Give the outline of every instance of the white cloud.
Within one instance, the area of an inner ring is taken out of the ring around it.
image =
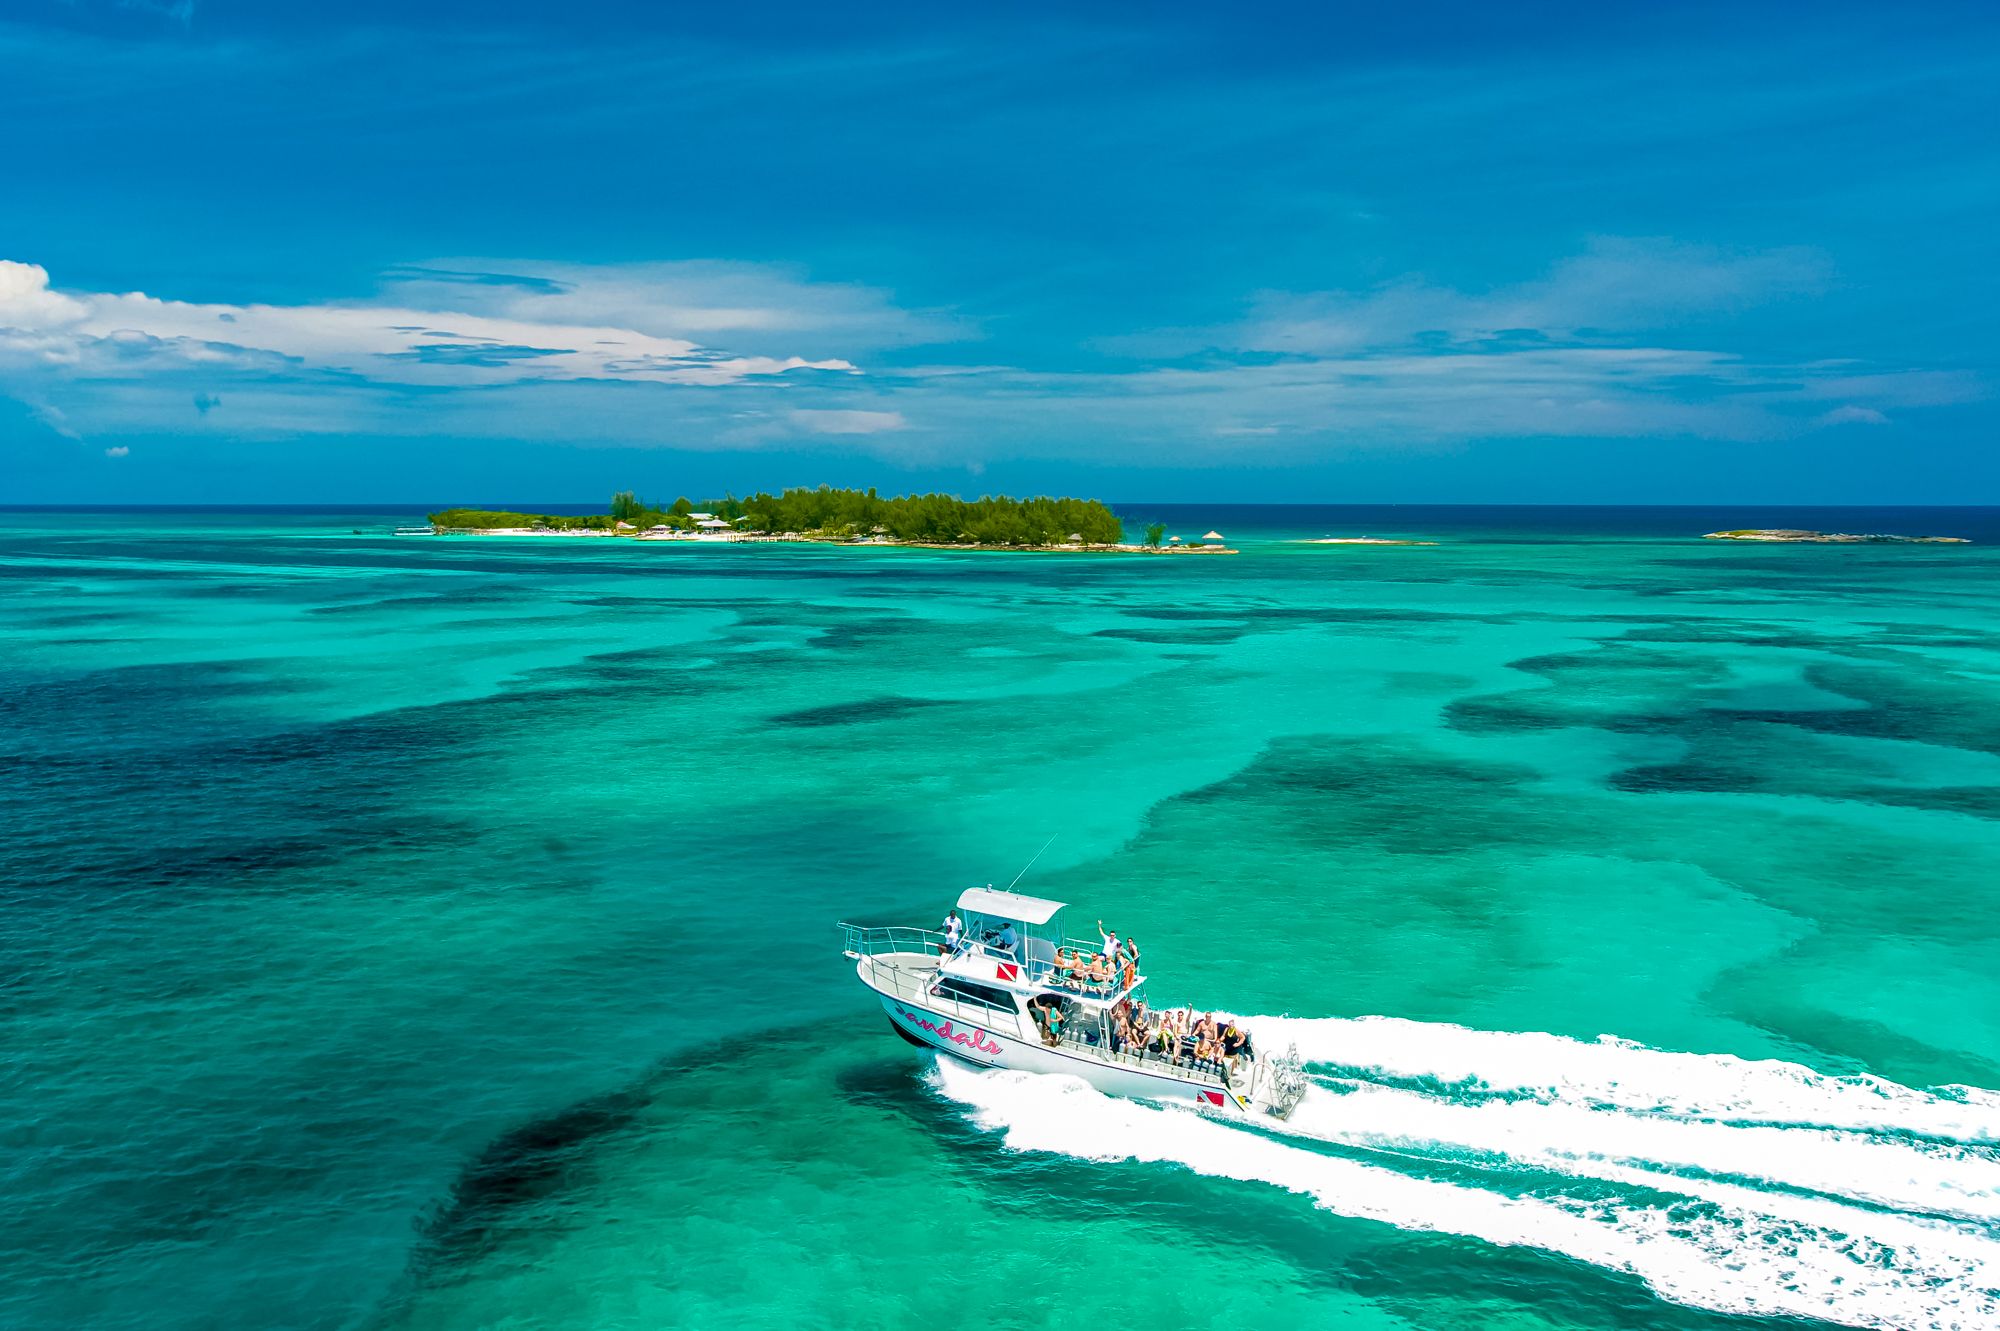
[[[1815,423],[1822,427],[1850,424],[1883,425],[1889,423],[1890,419],[1884,412],[1875,409],[1848,404],[1831,410],[1818,417]]]
[[[1793,251],[1734,256],[1653,242],[1602,242],[1531,281],[1472,295],[1407,279],[1372,291],[1264,294],[1244,321],[1127,337],[1138,364],[1032,370],[938,357],[901,369],[854,370],[861,353],[976,332],[949,317],[905,311],[873,288],[810,282],[787,270],[717,263],[614,266],[458,262],[395,272],[375,300],[311,305],[207,304],[54,289],[38,266],[0,263],[0,387],[69,437],[190,429],[245,438],[450,435],[559,441],[580,446],[757,449],[803,439],[907,462],[1051,455],[1114,462],[1282,461],[1337,450],[1448,447],[1466,439],[1516,437],[1776,439],[1983,396],[1977,375],[1833,360],[1787,361],[1674,344],[1661,322],[1804,294],[1826,279],[1818,259]]]
[[[1103,431],[1127,436],[1150,427],[1154,446],[1277,454],[1322,446],[1418,446],[1487,437],[1701,437],[1750,441],[1777,438],[1836,423],[1887,423],[1882,407],[1957,403],[1982,397],[1985,386],[1971,374],[1910,369],[1864,371],[1852,362],[1754,361],[1728,352],[1667,345],[1673,327],[1821,292],[1831,280],[1825,259],[1802,249],[1731,253],[1650,240],[1600,240],[1531,281],[1470,293],[1407,277],[1371,290],[1262,294],[1243,320],[1208,327],[1159,329],[1100,341],[1097,349],[1147,362],[1128,370],[1084,376],[1016,377],[1012,385],[1040,410],[1081,414],[1071,395],[1095,397],[1085,419]],[[991,382],[979,405],[990,413],[1007,391]],[[927,421],[944,415],[927,404]]]
[[[30,416],[61,437],[81,441],[82,435],[70,422],[66,414],[53,404],[41,401],[26,401]]]
[[[422,306],[388,303],[331,303],[314,305],[206,304],[161,299],[141,293],[64,292],[50,287],[47,271],[36,265],[0,260],[0,363],[98,375],[178,368],[289,370],[356,375],[377,383],[448,386],[591,379],[715,386],[809,370],[856,373],[856,367],[844,357],[723,353],[684,337],[657,335],[619,324],[566,321],[549,310],[491,314],[468,308],[478,301]]]
[[[787,414],[791,423],[807,433],[835,435],[866,435],[907,429],[907,422],[901,412],[845,409],[799,409]]]
[[[1914,407],[1953,405],[1981,400],[1986,394],[1986,386],[1976,374],[1960,371],[1912,370],[1860,373],[1851,361],[1801,366],[1804,394],[1817,400],[1868,398],[1883,406]]]
[[[88,307],[81,302],[50,289],[48,271],[39,265],[0,259],[0,327],[35,328],[67,325],[81,321],[88,316]]]
[[[494,262],[462,258],[400,269],[392,273],[384,294],[394,302],[441,303],[457,309],[535,322],[611,324],[659,336],[697,339],[724,338],[742,350],[765,350],[770,340],[808,336],[816,347],[847,357],[893,347],[965,340],[977,334],[972,324],[948,312],[903,310],[884,290],[851,284],[816,282],[783,267],[712,261],[662,262],[597,266],[529,261]]]
[[[1472,343],[1515,334],[1565,341],[1587,332],[1646,330],[1688,313],[1733,311],[1778,298],[1808,294],[1823,289],[1828,277],[1825,259],[1809,251],[1793,249],[1734,255],[1659,241],[1601,239],[1583,254],[1556,263],[1544,278],[1471,294],[1408,277],[1369,292],[1269,293],[1260,299],[1246,321],[1213,332],[1215,345],[1300,354],[1335,354],[1404,344],[1428,334],[1443,338],[1447,345]]]

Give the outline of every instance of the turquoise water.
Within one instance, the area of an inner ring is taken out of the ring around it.
[[[1217,525],[1244,553],[1199,560],[391,536],[403,513],[0,513],[0,1169],[0,1324],[10,1328],[615,1328],[868,1325],[1698,1328],[1769,1315],[1896,1328],[2000,1325],[2000,1094],[2000,864],[2000,520],[1992,513],[1213,509],[1167,514],[1190,535]],[[1053,835],[1022,888],[1075,901],[1143,942],[1156,998],[1232,1009],[1311,1058],[1318,1085],[1290,1129],[1257,1131],[1103,1097],[1076,1084],[937,1065],[899,1042],[838,958],[835,920],[931,922],[961,886],[1006,880]],[[1689,539],[1706,529],[1770,523],[1972,535],[1975,547],[1732,547]],[[1436,547],[1315,547],[1287,539],[1333,533],[1428,536]]]

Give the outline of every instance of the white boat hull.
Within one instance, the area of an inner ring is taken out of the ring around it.
[[[1178,1076],[1164,1064],[1157,1071],[1113,1063],[1089,1053],[1074,1053],[1008,1032],[968,1022],[963,1015],[950,1015],[927,1007],[914,998],[883,992],[868,976],[869,959],[863,957],[857,969],[858,977],[878,996],[893,1028],[909,1042],[951,1055],[976,1066],[1079,1077],[1104,1092],[1125,1097],[1186,1104],[1218,1112],[1247,1114],[1252,1103],[1211,1079],[1199,1080]],[[1013,1022],[1006,1014],[995,1014],[1002,1023]]]

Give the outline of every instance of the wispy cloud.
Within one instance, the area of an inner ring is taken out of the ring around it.
[[[1887,414],[1877,409],[1849,404],[1829,411],[1816,418],[1815,424],[1823,427],[1853,424],[1874,425],[1886,425],[1891,421]]]
[[[382,296],[389,304],[433,305],[531,323],[611,325],[663,337],[724,341],[738,350],[769,352],[802,340],[849,358],[892,348],[967,340],[978,335],[973,323],[947,311],[913,311],[900,307],[888,292],[862,285],[814,281],[801,272],[781,266],[707,261],[656,262],[599,266],[543,262],[458,260],[396,269],[389,274]]]
[[[1671,344],[1667,339],[1690,320],[1725,326],[1730,316],[1776,303],[1816,298],[1835,280],[1826,257],[1804,249],[1735,253],[1656,240],[1605,238],[1532,280],[1471,293],[1406,276],[1363,291],[1263,292],[1240,320],[1203,328],[1159,329],[1100,341],[1099,349],[1136,364],[1088,379],[1110,414],[1154,414],[1244,448],[1296,448],[1301,441],[1417,443],[1508,436],[1685,436],[1765,440],[1835,423],[1886,423],[1883,405],[1960,403],[1981,396],[1984,387],[1970,373],[1862,367],[1847,361],[1790,362]]]
[[[81,433],[71,424],[63,411],[52,404],[42,401],[26,400],[23,404],[27,407],[29,416],[57,435],[75,441],[81,441]]]
[[[1474,295],[1409,279],[1366,294],[1326,293],[1266,296],[1250,319],[1233,329],[1240,345],[1255,349],[1319,354],[1399,344],[1430,334],[1452,347],[1523,334],[1546,340],[1566,340],[1659,327],[1687,314],[1734,310],[1816,290],[1825,280],[1825,262],[1799,251],[1726,258],[1675,247],[1600,242],[1585,255],[1558,263],[1545,279]]]
[[[1559,261],[1540,279],[1469,293],[1408,275],[1365,291],[1264,292],[1243,320],[1206,329],[1166,329],[1103,340],[1104,350],[1148,357],[1220,350],[1330,356],[1422,344],[1445,352],[1501,340],[1549,343],[1592,341],[1670,325],[1686,315],[1728,313],[1822,291],[1831,277],[1825,256],[1801,249],[1732,254],[1656,240],[1605,238],[1594,241],[1584,253]]]
[[[730,353],[685,337],[649,331],[577,308],[577,288],[556,291],[441,282],[415,284],[433,294],[474,293],[482,299],[417,303],[397,299],[305,305],[195,303],[132,293],[65,291],[52,287],[47,271],[35,264],[0,259],[0,362],[58,373],[111,376],[174,369],[317,372],[355,376],[370,382],[433,386],[469,386],[537,380],[610,380],[716,386],[803,370],[856,373],[856,366],[846,358]],[[680,316],[673,306],[632,296],[625,311],[664,329]],[[693,310],[689,317],[714,327],[727,323],[712,310]]]
[[[307,434],[456,434],[616,446],[756,449],[805,440],[898,458],[990,459],[1049,454],[1111,463],[1281,461],[1333,450],[1417,447],[1508,437],[1777,439],[1837,426],[1888,424],[1890,413],[1976,400],[1986,386],[1971,373],[1824,359],[1793,361],[1675,343],[1674,329],[1691,323],[1725,336],[1731,315],[1778,301],[1812,300],[1834,280],[1825,259],[1801,250],[1733,254],[1654,241],[1601,240],[1531,280],[1471,293],[1405,277],[1362,291],[1266,292],[1249,297],[1243,317],[1201,329],[1140,331],[1072,364],[1025,368],[946,357],[944,343],[976,337],[978,326],[955,314],[905,310],[884,292],[763,266],[712,262],[609,266],[451,261],[393,270],[372,299],[311,304],[202,303],[56,288],[36,265],[0,262],[0,390],[33,403],[42,422],[69,435],[184,428],[190,396],[206,430],[272,439]],[[896,368],[894,348],[937,345],[921,366]]]
[[[870,435],[906,429],[908,423],[901,412],[888,411],[842,409],[802,409],[788,412],[787,419],[805,433],[831,435]]]

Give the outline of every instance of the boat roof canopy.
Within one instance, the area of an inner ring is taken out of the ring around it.
[[[971,888],[962,894],[957,903],[960,910],[985,916],[1017,920],[1032,925],[1044,924],[1065,907],[1063,903],[989,888]]]

